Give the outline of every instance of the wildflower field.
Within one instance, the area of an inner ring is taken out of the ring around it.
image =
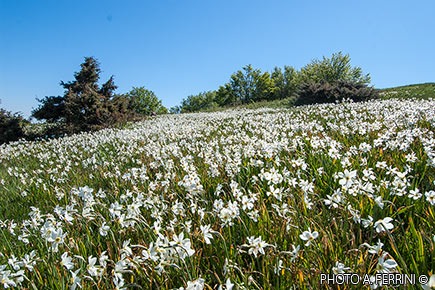
[[[320,273],[354,273],[372,276],[378,273],[435,274],[435,169],[435,100],[391,99],[379,101],[306,106],[290,109],[231,110],[219,112],[160,116],[120,129],[109,129],[42,142],[19,142],[0,146],[0,282],[4,288],[47,289],[333,289],[392,288],[378,284],[330,286],[320,281]],[[406,289],[423,289],[417,282]]]

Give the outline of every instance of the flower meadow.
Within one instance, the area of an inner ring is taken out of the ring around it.
[[[85,133],[48,141],[18,142],[0,146],[0,283],[5,288],[48,289],[320,289],[338,287],[320,283],[320,273],[356,273],[361,276],[388,273],[435,275],[435,135],[435,100],[391,100],[306,106],[289,109],[230,110],[221,112],[158,116],[120,129],[107,129],[92,133]],[[369,286],[342,285],[340,289],[362,288],[383,289],[389,287],[374,283]],[[420,285],[409,285],[407,289],[422,289]]]

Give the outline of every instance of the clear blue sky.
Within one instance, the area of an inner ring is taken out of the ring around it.
[[[132,0],[76,1],[49,0],[37,1],[0,0],[0,107],[13,111],[20,111],[27,117],[32,109],[38,105],[36,98],[64,93],[58,82],[73,80],[73,73],[79,70],[85,56],[94,56],[101,64],[101,81],[106,81],[112,74],[118,87],[117,93],[127,92],[134,86],[143,86],[154,91],[167,107],[177,105],[188,95],[215,89],[229,80],[230,75],[248,63],[264,71],[270,71],[276,66],[291,65],[298,69],[314,59],[340,51],[350,54],[353,65],[359,66],[372,77],[372,84],[378,88],[435,81],[435,1],[366,0],[270,1],[215,0],[137,1]]]

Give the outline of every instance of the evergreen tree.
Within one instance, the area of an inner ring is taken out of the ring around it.
[[[129,117],[129,108],[128,101],[125,96],[113,94],[117,87],[114,83],[113,76],[105,83],[100,87],[98,83],[101,71],[97,60],[92,57],[85,57],[85,61],[81,65],[81,70],[74,74],[75,81],[65,82],[61,81],[60,85],[65,89],[64,96],[48,97],[39,101],[42,103],[37,109],[32,112],[32,116],[39,120],[45,120],[62,124],[64,130],[68,133],[72,133],[100,129],[112,125]]]
[[[32,111],[32,116],[38,120],[45,120],[51,123],[57,122],[63,119],[65,115],[65,100],[63,96],[48,96],[43,99],[36,99],[41,103],[38,108]]]

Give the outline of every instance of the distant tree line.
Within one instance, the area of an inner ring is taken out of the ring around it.
[[[32,117],[43,122],[39,124],[32,124],[22,116],[0,109],[0,144],[25,138],[30,140],[57,137],[85,131],[91,131],[123,124],[129,121],[136,120],[152,115],[169,113],[154,93],[144,87],[134,87],[126,94],[115,94],[117,87],[114,82],[113,76],[100,86],[99,82],[101,70],[96,59],[92,57],[85,57],[80,71],[75,73],[73,81],[59,83],[64,89],[64,94],[60,96],[47,96],[43,99],[39,99],[40,105],[32,111]],[[376,97],[376,91],[367,85],[370,83],[370,76],[363,73],[361,68],[351,66],[349,55],[340,52],[333,54],[331,58],[324,57],[320,60],[314,60],[299,70],[289,66],[277,67],[270,73],[255,69],[249,64],[231,75],[229,81],[215,90],[192,95],[182,100],[181,105],[169,109],[170,113],[181,113],[201,111],[261,101],[267,101],[291,98],[296,105],[333,102],[349,98],[355,101],[362,101]]]
[[[231,75],[229,82],[221,86],[215,91],[203,92],[197,95],[192,95],[182,100],[181,105],[177,107],[171,108],[171,112],[176,113],[192,112],[212,109],[216,107],[223,107],[261,101],[269,101],[293,97],[295,105],[331,102],[348,98],[358,101],[376,97],[376,91],[368,85],[370,81],[370,76],[363,73],[361,68],[350,66],[350,55],[340,52],[333,54],[331,58],[324,57],[320,60],[314,60],[299,71],[289,65],[283,68],[275,67],[272,73],[263,72],[248,65]]]

